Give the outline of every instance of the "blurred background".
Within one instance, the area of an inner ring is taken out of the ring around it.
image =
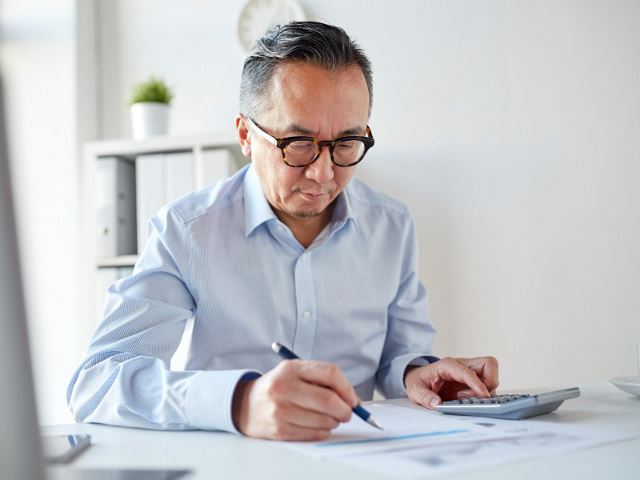
[[[408,204],[415,219],[419,238],[421,276],[429,292],[431,318],[440,332],[435,354],[455,356],[495,355],[501,362],[502,387],[506,389],[572,385],[635,372],[635,346],[640,339],[640,2],[632,0],[445,1],[298,0],[305,17],[342,26],[365,50],[374,67],[374,107],[370,123],[377,142],[356,174],[376,188]],[[87,142],[132,138],[128,101],[133,85],[154,75],[166,80],[175,96],[170,113],[169,136],[220,135],[232,139],[241,69],[246,53],[238,36],[238,22],[258,28],[275,1],[252,2],[254,11],[241,15],[246,2],[227,0],[0,0],[0,67],[5,80],[10,145],[37,392],[42,423],[70,422],[65,399],[66,385],[99,318],[94,304],[103,302],[96,290],[93,250],[95,205],[90,202],[95,159],[87,155]]]

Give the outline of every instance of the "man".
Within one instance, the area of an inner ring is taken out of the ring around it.
[[[426,316],[426,295],[417,275],[417,248],[413,223],[405,206],[352,179],[356,166],[375,143],[368,122],[372,101],[371,63],[342,29],[315,22],[300,22],[274,28],[259,40],[244,65],[241,87],[241,111],[235,123],[242,152],[252,163],[228,180],[168,205],[150,221],[151,235],[132,275],[110,287],[104,317],[68,390],[68,402],[76,418],[81,421],[167,429],[220,429],[263,438],[294,440],[327,438],[335,427],[351,418],[351,408],[372,396],[375,386],[387,397],[407,396],[430,409],[445,399],[468,395],[488,396],[498,386],[497,362],[491,357],[439,360],[428,355],[436,335]],[[188,319],[195,319],[186,371],[170,371],[168,366]],[[280,361],[269,347],[275,340],[288,346],[304,360]]]

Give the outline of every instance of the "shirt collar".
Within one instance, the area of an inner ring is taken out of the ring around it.
[[[252,164],[250,165],[246,174],[243,185],[244,191],[245,215],[245,236],[247,237],[260,225],[271,220],[277,220],[276,216],[268,202],[263,192],[256,172]],[[338,196],[335,201],[335,205],[330,226],[332,232],[337,230],[346,224],[351,218],[357,230],[357,222],[349,196],[349,186]]]
[[[262,190],[258,177],[252,164],[248,168],[244,183],[245,225],[245,236],[247,237],[260,225],[270,220],[277,219]]]
[[[350,198],[349,189],[350,191],[349,184],[336,199],[330,227],[331,231],[336,231],[345,225],[351,219],[356,229],[358,228],[357,221]]]

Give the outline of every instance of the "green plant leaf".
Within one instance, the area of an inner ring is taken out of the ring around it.
[[[173,95],[171,91],[168,87],[162,80],[152,76],[148,81],[135,85],[128,105],[144,102],[155,102],[169,105],[173,99]]]

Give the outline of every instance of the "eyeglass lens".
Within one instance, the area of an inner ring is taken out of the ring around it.
[[[293,141],[284,148],[285,158],[288,164],[297,166],[301,166],[309,164],[317,157],[320,152],[320,145],[314,142],[308,141]],[[340,140],[331,150],[332,160],[339,165],[350,165],[360,160],[365,150],[365,143],[359,140]]]

